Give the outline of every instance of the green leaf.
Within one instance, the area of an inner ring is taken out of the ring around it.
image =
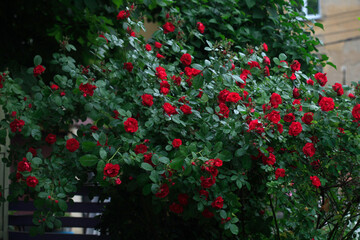
[[[170,164],[170,168],[175,169],[173,170],[177,170],[181,169],[182,166],[184,162],[184,158],[175,158],[175,160],[174,158]]]
[[[247,3],[248,8],[252,8],[254,5],[255,7],[256,1],[254,0],[246,0],[246,5]]]
[[[90,167],[95,165],[98,161],[99,160],[97,156],[91,154],[87,154],[83,156],[79,158],[79,160],[82,166],[86,167]]]
[[[94,142],[89,141],[86,141],[82,142],[82,149],[84,152],[88,152],[93,150],[96,145],[96,143]]]
[[[153,167],[148,163],[143,162],[141,165],[141,169],[142,168],[147,171],[152,171],[153,169]]]
[[[230,230],[232,234],[237,235],[239,231],[237,226],[234,224],[230,224]]]
[[[180,51],[180,47],[174,42],[172,45],[172,50],[175,52],[179,52]]]
[[[48,197],[50,195],[46,192],[41,192],[38,194],[38,198],[39,197],[44,199]]]
[[[161,162],[165,164],[169,164],[170,161],[169,158],[165,157],[161,157],[157,160],[159,160],[159,162]]]
[[[287,58],[287,56],[283,53],[282,52],[279,56],[279,59],[282,60],[286,60]]]
[[[192,63],[191,67],[201,71],[203,70],[203,66],[202,66],[199,64],[195,64],[197,63],[193,64]]]
[[[6,144],[7,130],[5,129],[1,129],[0,132],[0,143],[1,145],[5,145]]]
[[[123,0],[112,0],[112,1],[116,6],[116,8],[118,8],[123,4]]]
[[[41,131],[38,129],[32,129],[31,131],[31,135],[34,139],[39,141],[40,139],[41,141]]]
[[[68,206],[67,205],[66,201],[62,200],[63,199],[58,199],[58,205],[59,207],[62,211],[66,211]]]
[[[221,210],[220,213],[220,217],[224,219],[226,219],[227,218],[227,214],[225,210]]]
[[[102,147],[99,151],[99,156],[100,154],[101,159],[105,160],[107,157],[107,153]]]
[[[38,165],[42,164],[42,159],[41,159],[37,157],[36,157],[32,159],[31,162],[32,163],[36,165]]]
[[[221,151],[223,147],[223,143],[221,142],[217,142],[214,147],[213,152],[216,153],[220,152]]]
[[[34,65],[36,66],[41,64],[42,63],[42,59],[41,56],[37,55],[34,57]]]
[[[202,87],[204,83],[204,78],[202,76],[198,76],[194,78],[193,83],[193,87],[196,89],[202,88]]]
[[[107,138],[105,133],[103,132],[101,132],[99,136],[99,142],[101,145],[105,145],[106,141],[106,137]]]

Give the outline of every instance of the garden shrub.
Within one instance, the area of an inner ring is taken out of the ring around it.
[[[137,237],[159,238],[234,239],[351,239],[358,226],[359,180],[359,124],[360,116],[359,85],[355,83],[353,88],[339,84],[326,87],[327,77],[322,73],[312,74],[302,70],[301,58],[290,58],[286,51],[270,58],[272,50],[265,41],[252,48],[228,40],[210,41],[201,34],[203,29],[198,20],[180,25],[171,18],[155,33],[151,42],[145,42],[133,29],[142,28],[142,23],[131,20],[136,7],[131,6],[118,13],[119,33],[104,33],[89,50],[98,60],[86,67],[71,57],[75,48],[67,42],[62,53],[54,53],[52,63],[58,70],[58,74],[42,79],[49,66],[43,66],[41,56],[35,56],[33,67],[29,69],[35,83],[30,89],[23,89],[23,79],[11,77],[12,72],[3,72],[1,78],[0,102],[5,113],[0,132],[2,145],[8,133],[11,140],[8,157],[3,161],[17,170],[11,174],[10,195],[7,200],[16,200],[20,195],[33,199],[36,209],[31,234],[40,234],[46,229],[62,227],[58,217],[63,216],[71,197],[84,183],[96,185],[102,200],[110,196],[112,200],[102,215],[100,228],[104,234],[109,232],[114,239],[131,239]],[[187,30],[194,32],[206,45],[200,58],[193,45],[177,33],[191,34]],[[68,130],[75,124],[79,126],[76,132]],[[23,140],[21,145],[14,140],[20,136]],[[78,124],[90,120],[92,124]],[[210,27],[205,24],[204,34]]]

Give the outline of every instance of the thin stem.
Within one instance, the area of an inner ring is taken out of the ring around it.
[[[273,215],[275,223],[276,231],[276,235],[278,236],[275,236],[275,239],[280,240],[279,228],[278,225],[276,215],[272,202],[271,196],[269,194],[270,205]]]

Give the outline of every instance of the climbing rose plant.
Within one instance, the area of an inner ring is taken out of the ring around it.
[[[111,196],[111,202],[103,213],[101,230],[121,239],[138,234],[152,234],[155,227],[157,236],[172,238],[185,235],[218,239],[273,239],[273,236],[294,239],[351,239],[359,223],[357,211],[360,200],[359,135],[360,107],[359,84],[354,83],[354,88],[337,83],[333,86],[326,86],[327,76],[321,72],[311,76],[301,71],[301,65],[297,59],[288,59],[285,52],[271,59],[266,54],[272,50],[264,43],[259,46],[243,47],[226,41],[210,42],[201,36],[210,28],[199,21],[192,28],[198,38],[207,43],[205,61],[194,58],[193,48],[178,35],[182,23],[167,21],[147,43],[131,29],[142,28],[142,22],[133,22],[130,8],[121,11],[114,17],[128,37],[120,39],[118,33],[104,33],[90,49],[99,60],[86,68],[71,57],[72,52],[54,53],[53,63],[59,70],[58,75],[48,76],[40,56],[34,57],[34,67],[28,70],[37,83],[28,89],[22,87],[25,79],[13,78],[9,71],[1,74],[0,102],[6,116],[1,122],[1,144],[5,143],[6,136],[10,136],[9,156],[3,160],[12,169],[9,202],[25,195],[33,200],[35,207],[33,233],[42,233],[46,229],[61,228],[58,217],[63,216],[72,197],[84,183],[95,185],[102,199]],[[166,227],[169,222],[175,222],[182,231],[169,232]],[[142,227],[144,217],[152,228]]]

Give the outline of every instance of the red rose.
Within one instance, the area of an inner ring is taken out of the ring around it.
[[[225,103],[226,101],[226,99],[228,95],[228,94],[231,92],[225,89],[223,89],[223,90],[219,92],[218,98],[218,102],[221,103]]]
[[[90,127],[90,128],[92,132],[96,132],[98,129],[98,127],[94,125]]]
[[[205,200],[207,200],[209,195],[209,192],[205,190],[201,189],[199,192],[200,197],[203,196],[205,197]]]
[[[349,98],[354,99],[355,99],[355,95],[351,93],[349,93],[348,96]]]
[[[94,91],[97,87],[94,85],[92,85],[88,83],[85,84],[81,83],[79,87],[79,90],[83,92],[83,96],[86,97],[88,95],[93,96]]]
[[[255,61],[251,61],[249,62],[248,63],[248,64],[250,67],[251,70],[253,67],[257,67],[257,68],[261,69],[259,63]]]
[[[27,158],[23,158],[23,160],[19,162],[18,161],[17,170],[20,172],[28,171],[31,172],[32,170],[31,165],[32,164],[25,159]]]
[[[76,139],[72,138],[70,139],[68,139],[66,143],[66,148],[71,152],[75,152],[79,147],[79,143]]]
[[[303,148],[303,152],[306,156],[311,157],[315,154],[315,148],[313,143],[306,143],[304,147]]]
[[[355,105],[352,111],[352,116],[356,119],[354,120],[359,121],[360,119],[360,104],[356,104],[358,105]]]
[[[299,98],[300,97],[300,93],[298,88],[294,88],[293,91],[293,97],[295,98]]]
[[[289,128],[289,135],[294,136],[295,136],[299,135],[302,131],[302,126],[300,122],[292,122]]]
[[[280,134],[284,133],[283,132],[283,125],[278,123],[277,125],[277,129]]]
[[[36,186],[39,182],[37,178],[32,176],[28,176],[26,180],[26,182],[29,187],[34,187],[32,188],[36,187]]]
[[[179,148],[182,144],[182,140],[180,139],[174,139],[172,143],[172,146],[175,148]]]
[[[332,87],[335,92],[337,92],[338,97],[339,96],[342,96],[344,93],[344,91],[342,87],[342,84],[338,83],[335,83]]]
[[[270,98],[270,102],[272,106],[272,107],[277,108],[279,105],[280,104],[282,103],[282,100],[280,95],[276,93],[273,93]]]
[[[312,79],[308,79],[307,82],[308,85],[312,85],[313,86],[314,85],[314,81]]]
[[[149,107],[153,105],[153,96],[149,94],[144,94],[141,96],[142,100],[142,104],[145,106],[149,106]]]
[[[56,135],[54,134],[48,134],[45,139],[45,141],[49,144],[54,144],[56,141]]]
[[[229,116],[229,108],[225,105],[227,104],[221,103],[219,105],[220,111],[216,113],[219,117],[220,118],[228,118]]]
[[[176,85],[180,86],[181,84],[181,79],[182,81],[181,77],[178,77],[174,75],[174,76],[171,77],[171,78],[174,82]]]
[[[172,203],[169,207],[170,211],[171,211],[177,214],[181,214],[183,211],[183,206],[174,202],[175,203]]]
[[[226,98],[226,102],[231,102],[236,103],[240,100],[242,100],[242,99],[238,93],[234,92],[230,92],[227,96]]]
[[[266,157],[263,153],[262,156],[262,160],[264,165],[269,165],[271,166],[275,164],[276,162],[276,158],[274,154],[273,153],[269,153],[269,157]]]
[[[169,93],[170,89],[168,88],[162,88],[164,87],[160,88],[160,93],[164,94],[162,95],[167,95]]]
[[[270,61],[269,57],[265,56],[263,58],[263,63],[267,64],[265,65],[270,65]]]
[[[202,215],[206,218],[212,218],[214,215],[214,213],[213,213],[207,209],[205,208],[202,213]]]
[[[146,145],[142,144],[139,144],[138,146],[137,144],[134,150],[135,154],[146,153],[148,149]]]
[[[122,20],[128,18],[130,16],[130,12],[128,10],[124,11],[126,10],[121,10],[118,14],[117,16],[117,20]]]
[[[262,45],[265,52],[268,52],[268,47],[266,43],[263,43]]]
[[[155,196],[159,198],[163,198],[167,196],[169,193],[169,188],[167,184],[165,183],[163,184],[162,184],[159,190],[155,195]]]
[[[188,66],[191,64],[192,60],[192,58],[190,54],[186,53],[185,54],[184,53],[180,59],[180,61],[181,61],[183,65]]]
[[[38,65],[33,69],[33,73],[34,77],[36,77],[42,74],[45,70],[45,69],[42,65]]]
[[[255,130],[258,133],[260,134],[264,132],[263,124],[258,122],[258,119],[256,119],[251,121],[250,120],[248,132],[253,131],[251,130]]]
[[[166,57],[160,54],[158,52],[156,56],[158,59],[161,59]]]
[[[171,33],[169,32],[174,32],[175,28],[175,26],[170,22],[166,22],[163,26],[164,34]]]
[[[187,115],[192,113],[192,108],[190,106],[186,105],[182,105],[180,108],[180,109],[183,113]]]
[[[296,60],[294,60],[293,65],[292,63],[291,68],[292,72],[299,71],[301,67],[301,64]]]
[[[148,154],[144,154],[144,161],[143,159],[144,162],[149,164],[153,166],[154,167],[155,166],[152,162],[152,160],[151,162],[152,156],[154,154],[150,153]]]
[[[132,118],[128,118],[124,123],[124,127],[126,132],[134,133],[135,132],[138,130],[138,121],[136,119]]]
[[[335,105],[333,99],[330,97],[322,97],[322,98],[319,103],[319,107],[320,106],[322,111],[327,111],[325,112],[332,111],[334,109]]]
[[[220,196],[216,198],[212,203],[213,204],[211,204],[213,208],[215,208],[219,209],[223,208],[224,202],[223,198]]]
[[[52,84],[51,87],[51,89],[55,91],[59,89],[59,86],[55,84]]]
[[[306,112],[302,118],[302,120],[305,124],[310,125],[312,124],[314,113],[310,112],[307,113]]]
[[[115,177],[119,174],[120,166],[117,164],[107,163],[105,166],[103,171],[104,175],[104,176],[111,177]]]
[[[16,132],[16,131],[20,132],[22,131],[22,127],[26,124],[25,123],[24,121],[19,119],[17,119],[13,120],[10,124],[10,127],[12,132]]]
[[[159,48],[159,50],[162,46],[162,44],[158,42],[154,42],[156,43],[154,44],[156,48]]]
[[[205,27],[203,24],[204,23],[198,22],[197,23],[197,27],[198,31],[202,34],[204,33]]]
[[[146,44],[145,47],[146,51],[151,51],[152,49],[151,45],[150,44]]]
[[[270,121],[274,123],[278,123],[281,120],[280,113],[281,112],[273,110],[271,113],[266,115],[266,116],[268,119]]]
[[[325,74],[321,73],[316,73],[314,76],[315,78],[321,86],[325,86],[327,82],[326,72]]]
[[[288,113],[290,114],[286,114],[284,117],[284,121],[287,122],[293,122],[295,119],[295,117],[293,113]]]
[[[177,110],[176,112],[176,107],[173,106],[169,103],[164,103],[163,108],[166,114],[167,112],[168,116],[175,115],[173,114],[178,114]]]
[[[249,73],[251,76],[251,72],[249,70],[245,69],[244,69],[240,75],[240,78],[245,81],[248,77]]]
[[[301,100],[302,99],[295,99],[292,104],[295,105],[299,105],[298,110],[298,111],[302,111]],[[296,109],[296,107],[293,107],[293,109]]]
[[[264,68],[264,75],[266,76],[270,76],[269,68],[270,67],[266,66]]]
[[[188,204],[188,200],[189,196],[186,194],[179,194],[178,196],[178,200],[181,205],[186,205]]]
[[[29,152],[31,152],[34,158],[35,157],[37,156],[37,152],[36,149],[35,149],[31,147],[30,147],[28,151]]]
[[[156,68],[156,73],[155,75],[162,80],[163,80],[167,78],[167,74],[164,68],[160,66]]]
[[[275,174],[276,180],[280,177],[285,177],[285,169],[279,168],[277,170],[276,168]]]
[[[320,179],[316,176],[310,176],[310,180],[311,180],[313,185],[317,188],[319,188],[321,185]]]
[[[201,182],[201,186],[204,188],[209,188],[213,185],[215,184],[216,178],[212,176],[208,178],[206,178],[203,176],[200,177]]]
[[[123,68],[127,70],[129,71],[127,72],[132,72],[133,68],[133,64],[130,62],[126,62],[125,64],[124,62],[124,67]]]

